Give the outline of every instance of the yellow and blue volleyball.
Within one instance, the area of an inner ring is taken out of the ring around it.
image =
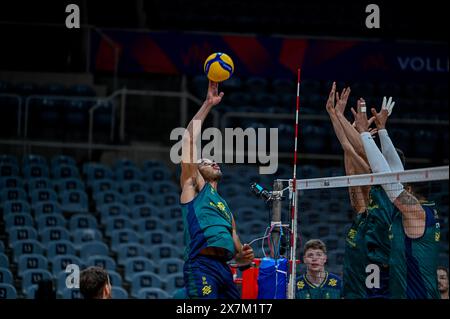
[[[209,56],[206,60],[204,64],[204,71],[207,76],[209,80],[216,82],[221,82],[226,80],[232,76],[234,69],[234,64],[232,60],[228,55],[224,53],[218,52],[219,53],[214,53]]]

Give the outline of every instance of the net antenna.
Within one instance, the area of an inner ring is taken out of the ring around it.
[[[297,233],[297,177],[296,173],[297,167],[297,156],[298,134],[299,111],[300,107],[300,100],[299,95],[300,87],[301,71],[298,67],[297,74],[297,84],[296,107],[295,129],[294,150],[293,173],[293,177],[290,183],[292,190],[290,193],[291,224],[291,228],[292,236],[290,236],[290,268],[288,286],[288,294],[287,292],[288,299],[295,299],[296,275],[296,267]]]

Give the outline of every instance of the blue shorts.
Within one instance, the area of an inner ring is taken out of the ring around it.
[[[233,277],[230,269],[226,262],[205,256],[198,256],[193,259],[186,261],[184,267],[184,278],[186,286],[186,291],[189,298],[195,299],[199,298],[204,299],[241,299],[240,294],[233,280]]]

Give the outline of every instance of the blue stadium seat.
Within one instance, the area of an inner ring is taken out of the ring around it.
[[[106,178],[107,179],[98,179],[93,181],[90,186],[92,188],[92,192],[94,197],[99,193],[106,191],[114,191],[119,192],[119,188],[117,183],[114,180]]]
[[[17,176],[3,176],[5,177],[0,177],[0,190],[6,188],[24,188],[24,182],[22,178]]]
[[[72,232],[73,231],[77,229],[90,228],[97,228],[97,223],[96,219],[92,216],[88,214],[76,214],[71,217],[69,223],[69,228]]]
[[[141,192],[132,193],[125,196],[125,203],[130,206],[134,206],[148,204],[152,204],[153,202],[152,197],[146,192],[143,191]]]
[[[12,249],[14,253],[14,261],[17,262],[19,256],[25,254],[43,254],[44,250],[44,249],[41,243],[40,243],[36,240],[31,239],[29,240],[24,240],[15,242],[12,246]]]
[[[176,273],[169,274],[165,277],[166,286],[166,290],[169,294],[173,294],[176,290],[181,289],[185,287],[184,277],[183,276],[183,272],[180,272]]]
[[[147,181],[162,181],[171,179],[172,174],[171,173],[167,168],[159,167],[154,167],[152,168],[146,169],[143,173],[143,179]]]
[[[27,195],[23,188],[5,188],[0,191],[0,202],[9,201],[23,200],[26,201],[27,199]]]
[[[74,255],[67,254],[65,255],[57,255],[51,259],[52,268],[52,272],[54,276],[56,276],[62,272],[66,270],[67,265],[71,264],[75,264],[80,266],[80,268],[83,264],[80,258]]]
[[[243,234],[250,235],[259,236],[257,237],[263,236],[266,229],[269,226],[267,222],[264,222],[260,220],[253,220],[253,221],[242,223],[239,228],[239,231],[243,233]]]
[[[60,193],[60,197],[61,207],[63,211],[77,213],[88,212],[88,198],[85,192],[81,190],[67,190]]]
[[[7,256],[3,253],[0,253],[0,268],[8,268],[9,266],[9,260]]]
[[[109,271],[111,270],[115,271],[116,267],[116,262],[111,257],[104,255],[91,255],[93,256],[89,256],[85,264],[88,268],[90,266],[95,266],[100,267]]]
[[[26,182],[28,191],[29,195],[30,194],[37,189],[52,189],[55,187],[54,186],[52,182],[49,178],[43,177],[39,177],[37,178],[32,178]]]
[[[136,243],[129,243],[127,244],[122,244],[117,247],[112,247],[113,251],[117,252],[117,259],[118,263],[122,265],[129,259],[133,257],[139,257],[146,256],[146,250],[144,246],[140,244]]]
[[[13,228],[6,230],[9,234],[9,238],[10,246],[19,241],[26,240],[36,240],[37,238],[37,232],[34,228],[30,227],[22,226],[18,226],[20,227],[11,227]]]
[[[256,208],[243,206],[244,207],[237,207],[234,214],[239,223],[244,222],[248,222],[254,220],[258,217],[258,215],[261,217],[266,216],[266,212],[257,212],[259,211],[255,209]]]
[[[17,293],[15,287],[10,284],[0,283],[0,299],[17,299]]]
[[[42,164],[31,164],[28,166],[24,166],[23,169],[23,174],[25,179],[28,180],[28,179],[41,177],[48,178],[49,176],[49,171],[47,166]]]
[[[22,162],[23,166],[36,165],[34,164],[41,165],[48,165],[47,160],[44,156],[35,154],[27,154],[29,155],[25,155],[22,159]]]
[[[151,231],[147,231],[142,234],[143,242],[147,247],[151,247],[150,246],[164,243],[173,244],[175,240],[174,239],[171,233],[164,230],[153,230]]]
[[[174,205],[168,206],[167,207],[163,207],[161,212],[159,215],[160,218],[167,219],[165,218],[174,219],[181,219],[182,217],[182,215],[181,206],[178,204]]]
[[[170,193],[166,193],[158,195],[159,196],[154,195],[154,200],[160,207],[171,206],[172,206],[179,203],[180,194],[178,193],[172,192],[168,192]]]
[[[16,156],[8,154],[0,154],[0,164],[14,164],[12,165],[18,166],[19,164],[17,159]]]
[[[80,175],[77,167],[72,165],[69,165],[63,164],[52,168],[52,174],[53,178],[57,179],[74,178],[80,178]]]
[[[123,158],[122,159],[118,159],[114,162],[113,167],[115,169],[123,168],[128,167],[132,167],[137,168],[137,166],[135,162],[129,159]]]
[[[85,187],[83,182],[78,178],[68,177],[69,178],[65,178],[57,180],[56,183],[55,183],[59,192],[71,190],[76,190],[85,191]]]
[[[132,206],[131,211],[131,216],[133,219],[137,219],[149,217],[158,217],[160,213],[160,209],[156,206],[152,204],[142,204],[144,205],[140,205]]]
[[[171,219],[173,220],[168,220],[166,223],[166,230],[173,234],[182,233],[184,232],[184,225],[183,220],[179,219]]]
[[[155,168],[157,167],[165,169],[167,168],[163,161],[156,160],[145,160],[144,162],[143,160],[142,167],[143,171],[145,171],[149,169]]]
[[[55,256],[60,255],[76,255],[76,251],[75,247],[71,241],[65,240],[61,240],[57,241],[49,242],[47,246],[47,258],[52,260]]]
[[[25,271],[31,269],[42,269],[47,270],[48,266],[48,263],[47,258],[41,255],[35,254],[26,254],[28,255],[23,255],[18,258],[18,272],[19,276]]]
[[[39,281],[44,280],[49,280],[53,279],[51,274],[48,270],[38,269],[30,269],[25,271],[22,274],[22,289],[25,293],[30,286],[38,284]]]
[[[122,182],[128,180],[141,180],[143,176],[142,172],[137,168],[135,167],[120,167],[115,170],[115,174],[116,178],[117,181]]]
[[[4,252],[5,251],[5,247],[4,246],[3,241],[0,240],[0,252]]]
[[[145,257],[133,257],[125,261],[124,276],[125,280],[130,281],[131,281],[132,277],[137,273],[148,272],[156,273],[156,272],[158,268],[157,264],[152,260],[149,259]]]
[[[103,221],[104,220],[109,217],[120,216],[130,216],[130,210],[128,207],[121,203],[116,202],[116,203],[103,204],[103,205],[97,207],[97,211],[100,212]]]
[[[65,269],[57,274],[56,275],[56,288],[59,294],[60,292],[61,294],[62,290],[63,290],[67,288],[67,286],[66,281],[68,277],[72,272],[67,272],[66,274]],[[81,269],[80,270],[81,272]]]
[[[57,155],[53,157],[52,156],[50,164],[52,168],[54,168],[61,165],[68,165],[75,166],[75,168],[77,164],[75,159],[71,156],[63,155]]]
[[[148,251],[153,259],[159,260],[165,258],[183,258],[183,253],[177,246],[170,244],[160,244],[158,245],[154,245],[148,248]]]
[[[17,213],[13,214],[9,214],[4,218],[5,222],[5,228],[8,229],[13,228],[11,227],[24,226],[33,227],[33,219],[30,214],[22,213]]]
[[[7,201],[3,202],[3,210],[4,216],[11,214],[20,213],[24,213],[29,214],[31,210],[29,205],[27,201],[19,200],[17,201]]]
[[[104,221],[105,228],[105,232],[107,235],[111,235],[113,231],[118,230],[122,230],[126,229],[133,230],[134,226],[132,221],[129,217],[125,216],[114,216],[106,219]]]
[[[30,194],[32,206],[38,203],[39,202],[50,201],[54,201],[56,202],[58,198],[56,192],[52,189],[37,189],[33,191]]]
[[[158,275],[152,272],[146,271],[142,272],[140,272],[135,274],[131,279],[131,294],[133,297],[137,297],[137,294],[140,289],[145,288],[163,288],[164,282]]]
[[[121,287],[122,285],[122,278],[120,274],[113,270],[108,270],[108,274],[110,278],[110,282],[113,287]]]
[[[112,231],[110,235],[111,239],[111,245],[114,246],[121,244],[128,243],[139,243],[140,239],[140,237],[136,231],[128,229],[123,229],[125,230],[118,230]]]
[[[116,191],[107,190],[109,191],[105,191],[98,193],[97,192],[94,196],[94,200],[96,204],[96,206],[104,205],[105,204],[112,203],[116,202],[125,203],[125,199],[123,195]]]
[[[143,218],[136,220],[137,230],[141,233],[147,231],[160,230],[164,230],[168,228],[168,226],[163,220],[158,217],[145,217],[147,218]]]
[[[177,273],[183,273],[184,260],[179,258],[169,258],[165,259],[162,259],[159,263],[159,274],[163,277],[167,279],[166,275],[169,275]]]
[[[63,299],[83,299],[79,289],[73,288],[65,288],[63,289],[58,291],[58,293],[62,298]]]
[[[150,287],[146,288],[142,288],[138,290],[136,295],[134,296],[138,299],[171,299],[170,295],[165,291],[160,288]]]
[[[62,213],[61,207],[57,201],[43,201],[37,203],[33,205],[33,210],[36,218],[39,218],[40,216],[55,215],[61,215]]]
[[[60,227],[64,228],[65,227],[66,221],[62,215],[54,214],[47,214],[43,215],[40,215],[36,220],[36,224],[39,231],[40,232],[47,228],[52,227]]]
[[[100,231],[98,229],[94,228],[86,228],[84,229],[77,229],[72,232],[73,234],[73,238],[74,244],[78,247],[85,243],[93,241],[101,241],[102,239],[102,235]]]
[[[17,166],[12,164],[4,163],[0,163],[0,177],[6,177],[19,176],[19,170]]]
[[[152,183],[152,186],[151,186],[155,193],[156,194],[174,193],[178,193],[179,191],[179,186],[173,182],[171,182],[164,180],[166,181],[156,181]]]
[[[11,271],[8,269],[4,268],[0,266],[0,284],[13,284],[13,277]]]
[[[70,240],[70,234],[64,227],[56,226],[48,226],[44,228],[43,228],[40,234],[42,244],[48,244],[49,242],[63,240]],[[49,216],[52,217],[54,216]]]
[[[149,185],[139,180],[126,180],[121,183],[120,188],[120,189],[123,194],[127,194],[139,192],[149,192],[149,188],[150,189]]]
[[[101,255],[108,256],[109,250],[108,246],[105,243],[101,242],[87,242],[89,243],[82,244],[80,248],[80,257],[84,260],[86,260],[89,256],[96,255]]]
[[[296,89],[294,84],[291,80],[285,79],[274,79],[272,83],[273,92],[281,96],[290,95],[296,94],[295,93],[295,89]],[[313,87],[313,89],[319,89],[320,85],[320,82],[317,86],[317,88]],[[303,82],[302,84],[302,94],[303,92]],[[295,101],[295,96],[294,99],[290,100],[291,101]],[[316,92],[313,90],[314,94],[319,92]]]
[[[92,181],[96,180],[101,179],[112,179],[113,177],[113,173],[111,169],[107,166],[99,163],[94,163],[90,162],[84,164],[82,169],[83,173],[86,177],[89,185]]]
[[[113,288],[112,286],[112,299],[127,299],[129,298],[128,293],[126,290],[121,287],[114,286]]]

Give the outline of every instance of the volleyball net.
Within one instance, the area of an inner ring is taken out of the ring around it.
[[[433,206],[437,213],[436,220],[440,226],[439,233],[436,237],[438,252],[437,256],[430,254],[430,258],[436,258],[439,265],[448,266],[448,257],[449,253],[448,242],[448,189],[449,167],[445,166],[407,170],[400,172],[342,176],[332,176],[317,178],[299,179],[295,182],[297,187],[294,193],[293,179],[278,179],[274,181],[279,183],[283,186],[278,195],[284,195],[285,199],[281,201],[281,214],[277,217],[273,213],[271,224],[267,226],[263,238],[260,243],[253,245],[257,257],[263,256],[288,259],[290,265],[294,265],[288,272],[287,298],[291,299],[295,298],[297,278],[306,272],[307,268],[304,262],[304,244],[312,239],[320,239],[326,246],[327,261],[324,270],[342,277],[344,270],[344,254],[346,241],[351,227],[357,216],[356,211],[369,211],[375,208],[383,209],[383,206],[395,207],[390,201],[383,186],[390,185],[387,189],[389,193],[400,194],[404,190],[416,198],[420,206],[427,203]],[[405,216],[417,213],[417,206],[412,205],[401,208]],[[420,231],[420,227],[413,222],[408,231],[415,232],[415,227]],[[394,189],[399,186],[403,189]]]

